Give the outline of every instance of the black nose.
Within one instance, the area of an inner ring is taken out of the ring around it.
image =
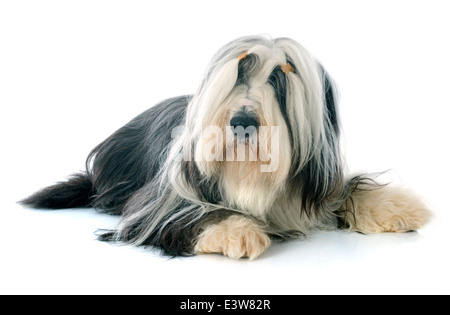
[[[243,140],[249,139],[252,135],[256,133],[257,128],[259,124],[257,117],[251,112],[244,110],[240,110],[242,111],[237,112],[230,121],[230,123],[236,138]]]
[[[259,123],[257,118],[253,115],[248,113],[244,114],[237,113],[232,119],[231,118],[230,125],[234,128],[235,128],[239,126],[243,127],[243,129],[245,129],[250,126],[257,128]]]

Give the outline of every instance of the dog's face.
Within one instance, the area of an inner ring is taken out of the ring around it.
[[[232,83],[234,82],[232,89],[219,106],[209,126],[220,126],[220,131],[223,135],[223,154],[216,160],[208,162],[206,170],[213,168],[221,177],[222,190],[231,206],[247,210],[254,209],[264,210],[271,204],[278,193],[278,189],[282,189],[288,176],[291,165],[291,149],[290,136],[286,108],[287,80],[286,76],[290,72],[283,72],[281,66],[287,63],[280,53],[278,57],[271,55],[270,49],[265,46],[254,46],[249,51],[245,51],[237,57],[237,71],[233,71]],[[202,154],[211,147],[209,144],[217,139],[203,134]]]
[[[277,199],[281,192],[296,185],[311,187],[310,183],[306,184],[302,181],[320,181],[326,186],[334,171],[338,152],[336,145],[338,136],[337,119],[331,82],[321,66],[306,50],[295,41],[283,38],[271,40],[260,37],[237,39],[221,49],[212,60],[202,83],[188,107],[186,140],[192,149],[196,166],[203,177],[218,182],[223,196],[233,207],[263,212]],[[316,194],[324,194],[321,189],[317,188]]]

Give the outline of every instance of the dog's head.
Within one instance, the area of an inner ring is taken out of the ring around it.
[[[275,201],[280,192],[288,194],[300,194],[303,208],[310,207],[326,198],[342,180],[338,143],[339,129],[336,105],[336,93],[333,83],[322,66],[298,43],[288,38],[270,39],[263,37],[244,37],[231,42],[219,50],[211,62],[199,89],[188,106],[185,139],[189,142],[196,168],[203,177],[217,182],[224,199],[229,201],[230,205],[242,208],[259,208],[262,212]]]

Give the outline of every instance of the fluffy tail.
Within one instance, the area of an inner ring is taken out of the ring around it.
[[[91,204],[90,200],[94,194],[92,181],[86,173],[79,173],[71,176],[67,181],[61,182],[43,189],[28,197],[20,201],[20,204],[35,208],[54,209],[60,209],[82,207],[89,207]]]

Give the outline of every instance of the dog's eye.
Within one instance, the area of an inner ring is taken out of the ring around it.
[[[240,61],[238,67],[238,83],[242,83],[243,84],[247,82],[247,80],[251,75],[257,68],[259,63],[259,59],[256,55],[250,54]]]

